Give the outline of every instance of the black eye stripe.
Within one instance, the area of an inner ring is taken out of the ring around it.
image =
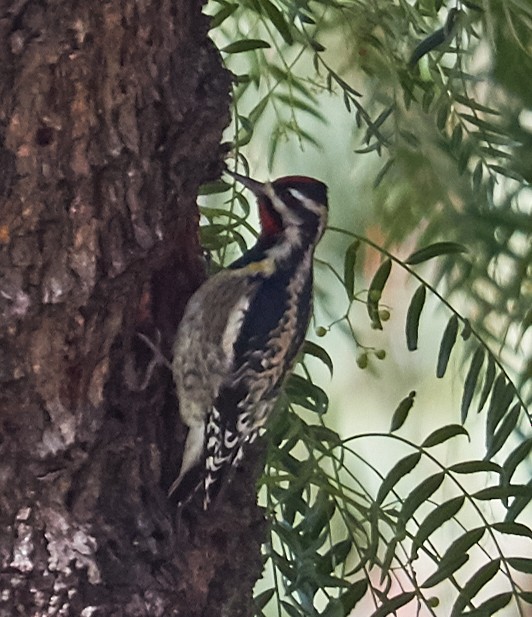
[[[295,209],[303,207],[303,205],[299,199],[293,195],[293,193],[288,189],[282,189],[279,194],[280,199],[290,208],[294,208]]]

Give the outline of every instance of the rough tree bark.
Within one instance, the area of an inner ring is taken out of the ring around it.
[[[166,489],[178,469],[184,431],[176,415],[176,402],[170,375],[162,367],[144,392],[134,392],[135,377],[142,374],[151,353],[134,333],[160,331],[166,353],[185,303],[204,275],[197,233],[198,218],[195,200],[200,183],[218,176],[222,168],[221,132],[228,121],[229,77],[207,35],[208,23],[195,0],[0,0],[0,616],[66,616],[251,615],[251,589],[261,570],[260,545],[264,528],[262,515],[256,507],[252,474],[240,474],[215,512],[202,514],[193,503],[177,518],[175,505],[166,500]]]

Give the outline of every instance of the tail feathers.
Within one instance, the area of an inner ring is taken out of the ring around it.
[[[207,426],[205,471],[203,508],[206,510],[219,493],[230,470],[243,458],[243,440],[236,430],[232,430],[221,425],[219,411],[213,407]]]
[[[189,427],[180,473],[169,489],[168,495],[175,497],[180,506],[186,504],[203,484],[203,509],[207,510],[224,485],[230,472],[242,460],[244,443],[252,442],[257,434],[254,430],[244,435],[237,430],[235,426],[222,425],[220,412],[213,406],[206,427],[202,424]]]

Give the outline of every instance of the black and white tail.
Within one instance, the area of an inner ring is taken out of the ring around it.
[[[204,493],[203,507],[205,511],[219,493],[230,470],[236,466],[242,458],[243,452],[243,445],[242,436],[236,430],[225,427],[221,421],[221,414],[214,406],[207,422],[206,435]]]

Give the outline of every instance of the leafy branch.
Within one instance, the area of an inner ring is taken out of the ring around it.
[[[520,124],[521,109],[532,108],[532,92],[526,79],[516,77],[519,66],[531,67],[528,40],[532,13],[521,1],[511,0],[500,7],[486,0],[411,4],[403,0],[287,2],[273,0],[217,1],[213,34],[235,74],[233,124],[227,132],[234,160],[246,169],[262,157],[270,169],[280,155],[283,139],[295,138],[300,147],[322,147],[328,121],[323,94],[343,100],[351,128],[359,127],[357,155],[387,155],[374,181],[379,220],[389,242],[400,242],[415,229],[418,249],[404,260],[362,234],[330,226],[329,231],[351,239],[343,257],[343,273],[328,260],[316,261],[343,288],[347,309],[332,317],[330,325],[315,329],[322,336],[337,325],[344,326],[359,349],[358,366],[365,367],[372,356],[384,360],[385,350],[363,344],[350,316],[353,306],[364,304],[371,329],[382,329],[392,308],[382,303],[393,268],[400,267],[418,283],[407,308],[405,332],[408,349],[416,349],[427,296],[433,296],[450,314],[437,351],[436,376],[445,376],[459,334],[468,344],[461,405],[461,424],[444,424],[418,444],[397,434],[419,410],[414,390],[398,402],[388,433],[369,433],[344,439],[324,424],[330,396],[313,378],[306,360],[316,358],[332,374],[335,356],[315,342],[307,342],[299,373],[289,378],[285,398],[267,432],[271,447],[263,483],[264,499],[271,522],[271,541],[264,551],[273,577],[271,585],[257,595],[257,615],[302,615],[336,617],[353,611],[383,617],[403,606],[414,605],[432,615],[490,615],[510,604],[523,616],[532,595],[519,587],[519,576],[532,573],[530,558],[506,554],[503,536],[515,535],[529,542],[532,532],[519,518],[531,500],[531,484],[521,480],[532,446],[528,425],[526,368],[511,369],[506,358],[512,344],[522,343],[532,320],[525,283],[531,255],[523,240],[531,229],[524,204],[530,181],[530,137]],[[222,265],[231,250],[244,250],[252,231],[249,204],[242,193],[219,184],[204,211],[204,240]],[[474,399],[486,419],[485,457],[466,459],[445,463],[440,450],[465,435]],[[362,443],[401,444],[406,450],[387,471],[363,454]],[[365,244],[385,257],[366,287],[357,286],[358,251]],[[417,265],[443,256],[431,284],[418,272]],[[454,307],[453,294],[467,293],[469,318]],[[478,69],[478,56],[486,44],[492,52],[491,66]],[[445,606],[446,591],[435,596],[435,585],[446,581],[453,597],[453,607]],[[462,568],[478,552],[483,562],[464,579]],[[502,580],[504,592],[487,591],[493,581]],[[454,537],[450,547],[441,547],[441,533]],[[435,565],[431,575],[419,579],[428,562]],[[512,277],[504,277],[503,261],[509,262]],[[510,312],[500,298],[513,303]],[[488,516],[482,504],[494,506]]]

